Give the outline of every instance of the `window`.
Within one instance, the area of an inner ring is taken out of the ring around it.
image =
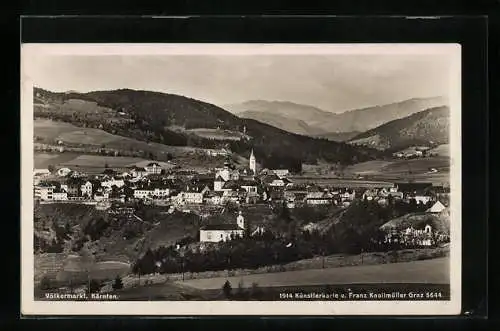
[[[211,232],[207,232],[207,239],[210,240],[212,239],[212,233]]]

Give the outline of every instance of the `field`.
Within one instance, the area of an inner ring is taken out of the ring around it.
[[[227,130],[214,129],[202,128],[199,128],[195,129],[191,129],[185,130],[185,132],[194,134],[200,137],[205,138],[219,140],[239,140],[243,137],[243,133]]]
[[[346,187],[359,188],[364,187],[368,188],[375,187],[385,187],[389,188],[394,186],[392,182],[378,181],[366,180],[344,179],[327,177],[315,176],[308,176],[310,177],[302,176],[293,176],[288,178],[295,184],[310,184],[325,185],[337,187]]]
[[[252,283],[256,283],[262,287],[275,287],[311,285],[359,284],[400,283],[416,283],[449,284],[449,258],[436,258],[438,259],[408,262],[386,264],[323,269],[293,271],[264,274],[255,274],[236,277],[225,277],[206,279],[195,279],[182,282],[184,285],[201,290],[220,289],[227,279],[235,288],[241,280],[245,287],[250,287]]]
[[[75,145],[104,147],[124,151],[145,151],[158,154],[163,154],[170,153],[175,156],[182,155],[197,150],[196,148],[171,146],[155,143],[149,143],[109,133],[99,129],[78,127],[69,123],[64,122],[60,122],[44,119],[34,119],[34,135],[46,143],[54,143],[60,141],[66,144]]]
[[[450,160],[448,157],[439,156],[435,157],[430,157],[406,160],[376,161],[370,161],[356,164],[348,167],[344,171],[344,175],[351,176],[362,175],[365,179],[378,180],[396,181],[405,180],[413,180],[416,182],[423,182],[444,183],[449,182],[449,174]]]
[[[450,156],[450,145],[448,144],[442,144],[444,145],[440,145],[431,150],[431,152],[438,154],[439,156],[448,157]]]

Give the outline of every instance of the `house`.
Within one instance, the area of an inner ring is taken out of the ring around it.
[[[163,169],[158,163],[154,162],[150,163],[149,163],[144,167],[148,175],[151,174],[161,174]]]
[[[93,186],[91,182],[89,181],[87,181],[80,187],[81,195],[84,196],[92,197],[92,193]]]
[[[255,181],[245,180],[241,180],[240,183],[239,182],[241,188],[250,193],[251,192],[256,193],[257,191],[257,182]]]
[[[275,174],[280,178],[283,178],[287,176],[288,174],[289,176],[289,170],[287,169],[274,169],[270,171]]]
[[[142,177],[143,177],[149,174],[148,173],[144,167],[138,167],[136,166],[132,168],[130,172],[130,175],[135,178]]]
[[[341,202],[349,201],[353,201],[355,198],[355,190],[349,189],[342,189],[344,190],[339,190],[339,197]]]
[[[427,204],[431,201],[433,201],[433,197],[430,195],[424,192],[417,192],[414,194],[410,194],[407,196],[408,200],[413,200],[418,204]]]
[[[113,186],[115,186],[119,188],[123,187],[125,184],[124,179],[112,178],[111,179],[101,182],[101,186],[110,188]]]
[[[205,191],[200,192],[192,191],[187,191],[181,192],[178,196],[179,202],[183,204],[202,204],[204,195],[207,191],[203,190]]]
[[[109,193],[108,193],[104,189],[100,190],[94,194],[94,200],[99,202],[108,200],[109,198]]]
[[[250,204],[254,204],[258,203],[259,199],[260,199],[260,195],[256,192],[247,192],[247,194],[245,198],[245,203]]]
[[[34,197],[43,201],[49,201],[53,200],[53,193],[56,187],[53,185],[49,183],[41,182],[43,183],[40,183],[34,187]]]
[[[432,213],[439,213],[443,211],[446,207],[439,201],[436,201],[432,207],[427,210],[427,212]]]
[[[403,193],[405,197],[409,194],[414,194],[420,191],[424,191],[427,189],[431,188],[433,184],[431,183],[395,183],[395,187],[396,187],[398,191]]]
[[[61,188],[67,192],[68,196],[80,196],[81,194],[81,186],[85,183],[83,179],[79,178],[68,178],[70,179],[66,180],[65,184],[61,184]]]
[[[57,188],[53,190],[53,200],[56,201],[67,201],[68,199],[68,197],[67,192],[60,188],[58,190]]]
[[[47,169],[34,169],[34,174],[33,172],[34,177],[45,177],[50,175],[52,173]]]
[[[223,193],[225,192],[219,191],[214,191],[210,192],[207,192],[205,196],[204,197],[204,201],[209,204],[217,205],[221,205],[223,200]]]
[[[223,204],[228,202],[239,203],[240,197],[238,191],[228,190],[227,191],[223,191],[222,201],[222,205]]]
[[[329,192],[325,191],[323,192],[309,192],[306,196],[305,200],[308,205],[323,205],[332,204],[333,202],[333,197]]]
[[[218,242],[230,240],[233,236],[238,236],[242,237],[244,235],[245,223],[244,218],[240,210],[237,220],[237,224],[212,224],[203,226],[200,230],[200,242]]]
[[[376,199],[378,197],[378,193],[377,190],[372,189],[368,189],[363,193],[362,198],[363,200],[367,200],[370,201]]]

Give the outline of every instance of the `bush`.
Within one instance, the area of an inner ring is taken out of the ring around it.
[[[40,288],[43,290],[47,290],[51,288],[52,288],[52,286],[51,281],[49,277],[45,275],[45,276],[42,277],[40,284]]]
[[[227,279],[222,288],[222,289],[224,296],[229,299],[231,297],[232,293],[232,287],[229,281]]]

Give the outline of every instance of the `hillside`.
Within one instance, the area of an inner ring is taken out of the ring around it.
[[[422,144],[426,145],[430,144],[437,145],[448,143],[449,121],[450,112],[449,107],[445,106],[428,109],[414,114],[407,117],[389,122],[359,135],[350,140],[349,143],[356,145],[363,145],[373,147],[379,149],[403,149],[413,145],[417,145]]]
[[[348,164],[376,158],[379,154],[375,149],[356,147],[323,139],[316,139],[291,133],[251,119],[242,119],[214,105],[177,95],[125,89],[110,91],[99,91],[87,93],[53,93],[35,87],[34,92],[34,116],[70,123],[76,126],[100,129],[109,133],[146,142],[177,146],[187,146],[205,148],[220,148],[228,144],[232,151],[246,157],[253,148],[258,159],[262,160],[263,166],[284,165],[305,162],[315,162],[319,159]],[[207,138],[194,129],[210,129],[225,130],[233,133],[228,140]],[[235,132],[246,132],[245,136],[238,140],[234,140]],[[293,155],[289,150],[293,145]],[[175,130],[171,127],[183,128]]]
[[[439,97],[432,98],[415,98],[399,102],[383,105],[346,111],[341,113],[334,113],[317,108],[312,106],[280,101],[275,101],[253,100],[238,104],[226,105],[224,108],[241,117],[249,117],[262,122],[266,123],[270,116],[276,116],[285,117],[289,120],[302,121],[308,125],[310,132],[317,132],[313,135],[328,133],[351,132],[357,131],[362,132],[372,129],[390,121],[408,116],[415,113],[429,108],[447,105],[447,98]],[[283,129],[294,133],[293,127],[288,128],[283,123]]]
[[[450,229],[449,209],[445,209],[442,213],[437,214],[425,213],[411,213],[389,221],[383,224],[380,228],[383,230],[388,230],[392,228],[395,228],[399,230],[403,230],[411,226],[416,229],[423,229],[428,224],[432,226],[433,230],[437,230],[445,233],[449,233]]]

